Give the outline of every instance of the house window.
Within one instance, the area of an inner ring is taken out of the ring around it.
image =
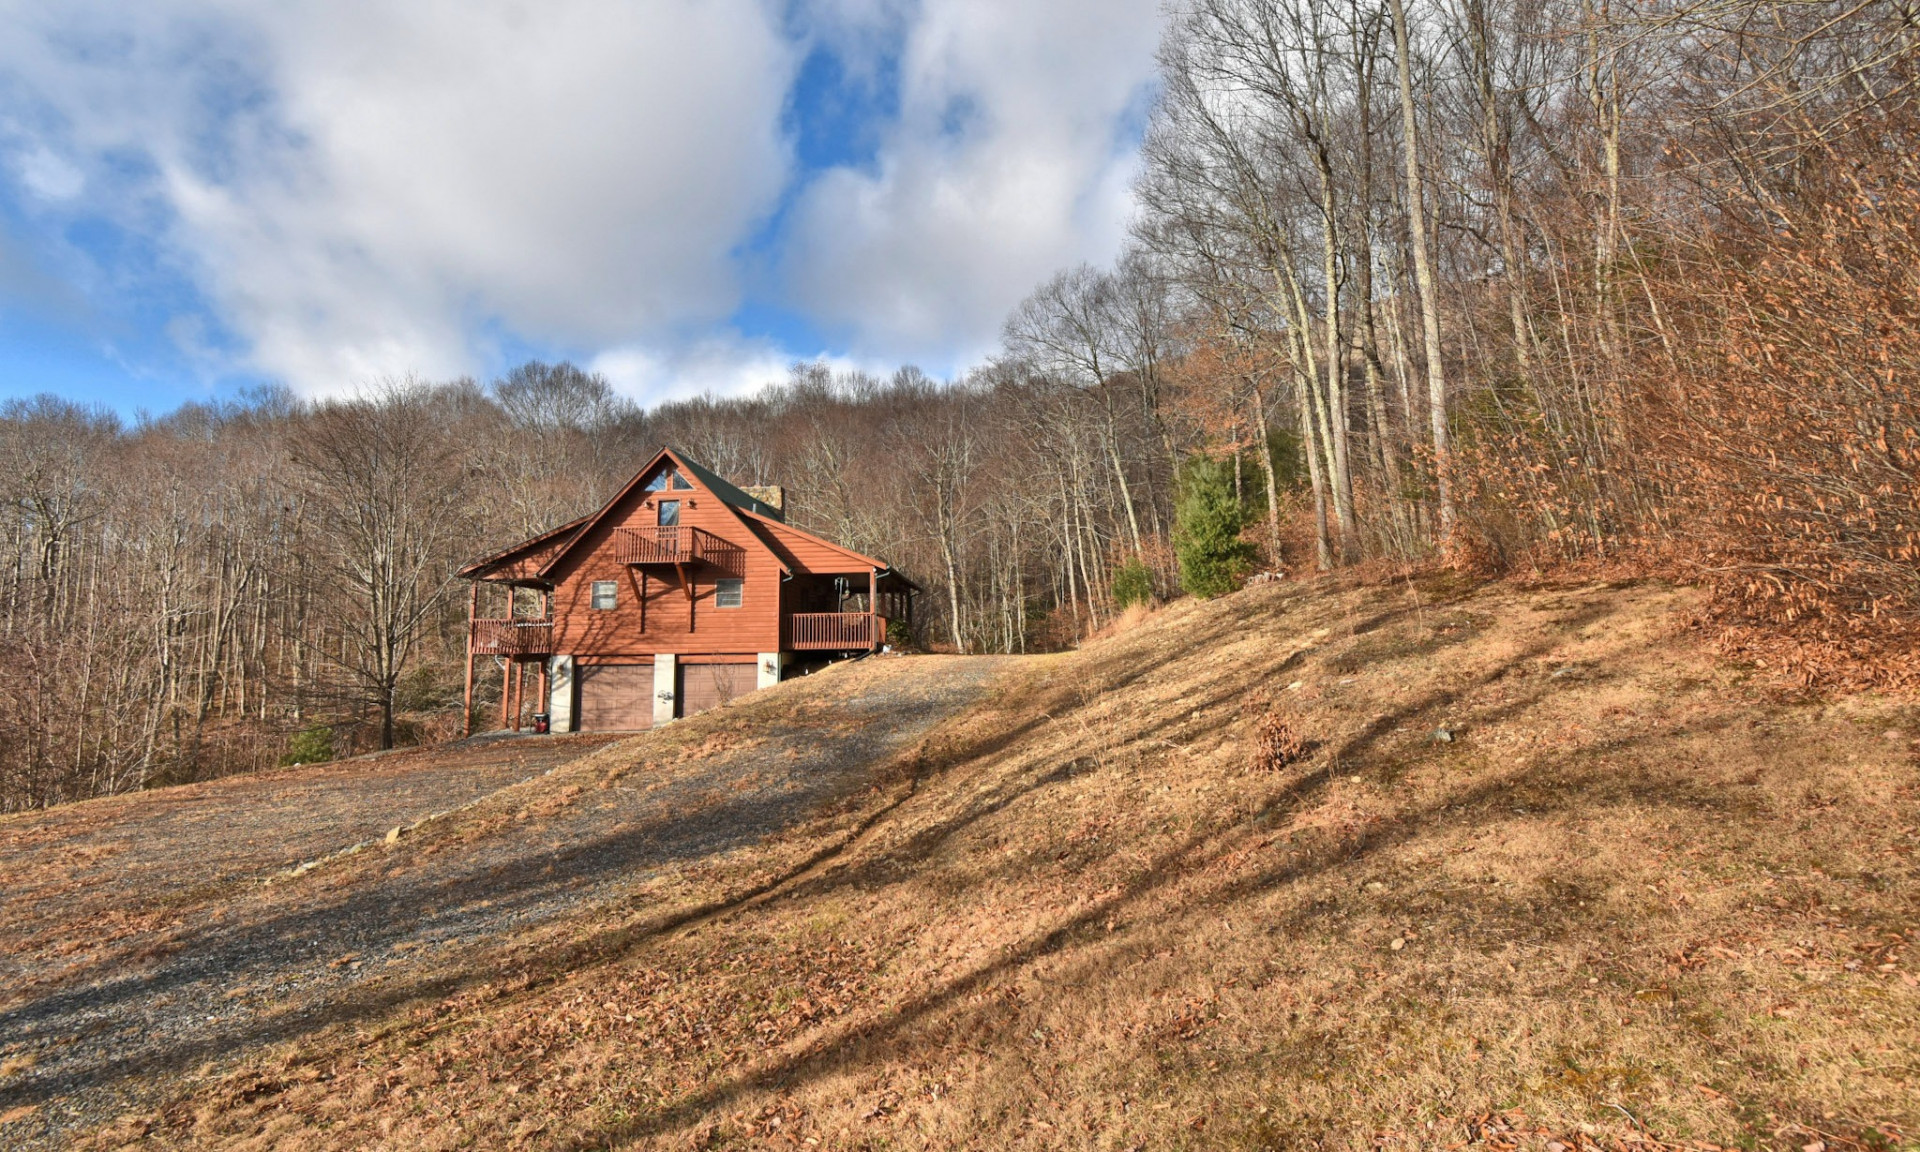
[[[658,524],[663,527],[677,526],[679,524],[680,502],[676,500],[662,500],[658,506]]]
[[[617,598],[617,581],[594,581],[592,585],[591,605],[594,610],[612,610],[616,608]]]
[[[645,487],[647,492],[659,492],[671,489],[683,491],[692,490],[692,485],[673,468],[663,470],[649,481]]]
[[[716,608],[738,608],[742,606],[743,598],[744,580],[737,578],[723,578],[716,581],[715,604]]]

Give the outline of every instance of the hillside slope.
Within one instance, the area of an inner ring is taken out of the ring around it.
[[[444,995],[497,968],[497,951],[557,924],[624,907],[637,886],[685,864],[736,848],[863,795],[881,766],[940,719],[975,702],[1002,662],[992,658],[937,658],[884,669],[876,662],[842,666],[672,728],[618,740],[602,735],[530,738],[506,736],[99,801],[0,820],[0,867],[7,879],[0,948],[0,1147],[65,1148],[78,1129],[165,1099],[267,1047],[378,1018],[394,1005]],[[580,801],[580,778],[598,784],[590,803]]]
[[[611,901],[519,930],[347,1018],[172,1087],[180,1097],[95,1134],[95,1145],[383,1149],[532,1147],[1112,1148],[1890,1146],[1919,1134],[1920,987],[1905,951],[1915,932],[1916,702],[1902,698],[1799,699],[1749,671],[1717,664],[1686,625],[1694,597],[1666,587],[1473,588],[1437,581],[1386,588],[1272,584],[1210,603],[1182,602],[1082,651],[1006,664],[990,700],[937,726],[870,780],[782,832],[653,869]],[[679,761],[616,746],[394,844],[329,864],[303,880],[351,891],[586,807]],[[1298,762],[1272,763],[1284,728],[1308,743]],[[720,729],[675,725],[684,758]]]

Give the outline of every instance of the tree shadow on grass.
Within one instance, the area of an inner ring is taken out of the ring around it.
[[[845,1072],[870,1072],[907,1033],[1010,974],[1075,947],[1108,940],[1107,926],[1167,887],[1208,870],[1237,848],[1247,834],[1244,823],[1197,832],[1161,854],[1117,891],[1082,908],[1049,929],[1000,952],[996,958],[891,1007],[883,1019],[855,1018],[799,1053],[754,1065],[652,1114],[585,1132],[569,1141],[573,1148],[603,1147],[663,1134],[706,1119],[756,1090],[802,1083]],[[783,896],[826,896],[840,890],[867,890],[890,882],[975,824],[1037,790],[1072,775],[1070,764],[1031,774],[865,859],[797,879]],[[1356,844],[1336,843],[1259,872],[1235,885],[1237,895],[1296,884],[1406,843],[1439,827],[1471,820],[1464,814],[1502,795],[1506,781],[1494,780],[1393,820]],[[1255,810],[1270,817],[1299,810],[1314,802],[1327,784],[1331,764],[1361,759],[1407,719],[1451,704],[1554,649],[1550,638],[1522,650],[1507,661],[1456,687],[1435,689],[1379,718],[1323,753],[1319,763],[1263,796]],[[1528,698],[1506,706],[1516,711],[1538,703],[1549,690],[1544,684]]]
[[[906,1001],[882,1021],[850,1026],[812,1051],[749,1069],[650,1116],[582,1136],[581,1144],[604,1144],[672,1130],[765,1085],[806,1079],[874,1062],[836,1055],[836,1047],[858,1038],[856,1047],[873,1054],[1004,974],[1105,935],[1104,922],[1122,916],[1166,886],[1217,863],[1228,851],[1239,827],[1208,829],[1167,850],[1130,884],[985,965]],[[717,916],[733,914],[771,895],[815,895],[887,885],[975,825],[1040,790],[1067,781],[1076,771],[1071,762],[1010,777],[946,817],[913,831],[897,842],[851,861],[851,849],[884,828],[912,796],[911,791],[862,816],[848,832],[780,873],[746,889],[683,911],[514,956],[514,967],[561,976],[623,956],[661,936]],[[1460,687],[1435,689],[1370,722],[1361,731],[1324,752],[1316,770],[1299,775],[1262,798],[1260,809],[1270,815],[1301,808],[1318,796],[1332,764],[1365,756],[1404,721],[1452,703],[1555,647],[1548,639]],[[326,1024],[364,1019],[423,996],[441,996],[473,978],[463,975],[395,987],[377,999],[340,1007],[326,1019],[306,1020],[207,1041],[173,1056],[177,1066],[216,1046],[226,1052],[301,1035]],[[916,774],[931,781],[953,767],[987,760],[1032,732],[1044,720],[1032,717],[981,739],[943,746],[916,767]],[[1439,811],[1410,814],[1370,835],[1357,849],[1361,854],[1381,851],[1448,819]],[[1337,857],[1321,854],[1271,869],[1262,883],[1285,886],[1353,861],[1356,853],[1343,845]],[[634,854],[615,837],[581,848],[604,857],[604,868],[633,867]],[[1244,663],[1218,675],[1221,681],[1202,707],[1225,702],[1243,690],[1225,683]],[[530,865],[506,881],[531,894],[542,887]],[[1099,686],[1103,693],[1139,677],[1137,668]],[[1510,706],[1519,709],[1539,700],[1538,693]],[[1150,734],[1140,730],[1126,739],[1136,743]],[[1585,618],[1563,624],[1565,630],[1591,621]],[[1292,665],[1306,657],[1304,651],[1292,654]],[[1410,608],[1380,615],[1406,616]]]
[[[398,876],[378,876],[338,900],[309,888],[289,894],[301,907],[263,911],[248,920],[206,922],[156,956],[146,971],[64,986],[0,1012],[0,1035],[43,1052],[40,1062],[0,1084],[0,1112],[67,1099],[97,1118],[101,1104],[153,1086],[207,1062],[384,1015],[402,1006],[501,978],[503,959],[524,972],[558,973],[624,953],[642,941],[744,906],[833,858],[912,796],[912,786],[863,815],[837,837],[780,872],[715,900],[557,946],[509,954],[485,946],[426,972],[356,981],[326,963],[351,952],[377,961],[403,942],[440,939],[464,942],[590,910],[620,885],[660,868],[711,857],[761,841],[818,810],[841,804],[860,781],[889,778],[889,765],[905,763],[909,780],[916,780],[944,728],[910,732],[924,712],[904,714],[905,727],[869,723],[836,740],[809,733],[803,760],[779,766],[791,786],[786,792],[734,794],[726,772],[750,772],[764,751],[755,749],[695,765],[687,780],[719,775],[704,793],[723,797],[693,816],[680,785],[641,801],[650,814],[615,831],[575,841],[564,841],[568,828],[509,826],[510,843],[444,857],[423,857],[416,869]],[[231,989],[262,984],[294,1001],[268,1013],[244,1012],[224,995]],[[57,1120],[42,1107],[40,1141],[58,1142]],[[562,812],[576,821],[591,819],[581,802]],[[971,698],[948,702],[962,716]],[[28,1139],[16,1122],[7,1137]],[[994,739],[1018,739],[1003,729]]]
[[[886,1009],[883,1016],[849,1018],[799,1052],[757,1063],[649,1115],[589,1130],[569,1140],[569,1148],[610,1146],[664,1134],[706,1122],[758,1091],[789,1088],[831,1076],[871,1074],[892,1059],[911,1033],[958,1008],[995,983],[1044,959],[1084,950],[1088,965],[1097,962],[1090,949],[1111,946],[1108,924],[1125,920],[1162,890],[1212,869],[1255,835],[1238,823],[1197,833],[1156,856],[1131,882],[983,963]],[[1306,883],[1444,830],[1482,827],[1489,811],[1512,801],[1512,787],[1526,772],[1517,768],[1353,836],[1310,848],[1235,879],[1209,894],[1208,907]],[[1303,809],[1318,800],[1335,763],[1362,766],[1385,738],[1413,717],[1452,706],[1475,691],[1504,678],[1557,648],[1557,634],[1584,627],[1606,613],[1596,606],[1558,624],[1551,634],[1460,686],[1434,689],[1373,720],[1356,733],[1324,749],[1317,763],[1261,798],[1256,811],[1271,818]],[[1602,762],[1623,753],[1649,754],[1646,738],[1623,736],[1571,752],[1588,766],[1576,772],[1563,765],[1552,803],[1533,800],[1535,815],[1585,811],[1619,800],[1718,812],[1730,803],[1724,795],[1685,780],[1657,781],[1644,772],[1631,780]],[[833,867],[795,881],[787,896],[828,896],[841,889],[863,890],[886,884],[986,817],[1071,774],[1072,764],[1031,775],[857,863]],[[1521,920],[1518,908],[1504,905],[1491,911],[1538,941],[1577,929],[1576,918]],[[1513,700],[1475,713],[1487,725],[1539,706],[1557,687],[1542,681]],[[1309,928],[1314,913],[1302,911],[1283,923],[1286,931]],[[1174,917],[1201,916],[1205,908],[1175,909]],[[1155,908],[1156,923],[1166,923],[1167,910]]]

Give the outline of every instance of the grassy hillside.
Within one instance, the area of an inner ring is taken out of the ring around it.
[[[941,727],[856,795],[779,838],[650,874],[625,902],[528,933],[436,994],[284,1046],[96,1137],[98,1144],[313,1148],[1325,1148],[1680,1146],[1875,1148],[1920,1138],[1920,996],[1914,966],[1917,706],[1901,698],[1798,699],[1757,672],[1717,664],[1688,621],[1692,594],[1659,586],[1469,587],[1442,582],[1384,588],[1276,585],[1166,609],[1081,651],[1018,663],[986,704]],[[615,747],[420,834],[322,868],[329,885],[410,868],[654,771],[665,744]],[[678,756],[726,738],[717,720],[675,725]],[[1273,764],[1285,728],[1307,743],[1302,759]]]

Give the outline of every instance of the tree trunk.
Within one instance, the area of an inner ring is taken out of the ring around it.
[[[1395,35],[1397,76],[1403,120],[1408,216],[1424,332],[1430,421],[1434,454],[1441,547],[1448,550],[1453,546],[1456,515],[1453,492],[1453,466],[1447,417],[1447,397],[1437,295],[1427,234],[1416,110],[1413,95],[1409,37],[1404,0],[1391,0]]]
[[[1281,524],[1278,503],[1278,489],[1275,463],[1272,456],[1271,442],[1264,395],[1256,380],[1251,383],[1254,401],[1254,410],[1262,460],[1264,465],[1268,528],[1272,570],[1283,571]]]
[[[1323,270],[1326,298],[1324,335],[1327,355],[1327,382],[1326,403],[1330,437],[1334,508],[1340,535],[1340,554],[1343,562],[1351,562],[1358,554],[1358,533],[1353,504],[1353,486],[1349,456],[1348,409],[1339,305],[1339,259],[1336,197],[1331,162],[1323,148],[1315,151],[1322,187],[1322,208],[1325,224],[1323,235]]]

